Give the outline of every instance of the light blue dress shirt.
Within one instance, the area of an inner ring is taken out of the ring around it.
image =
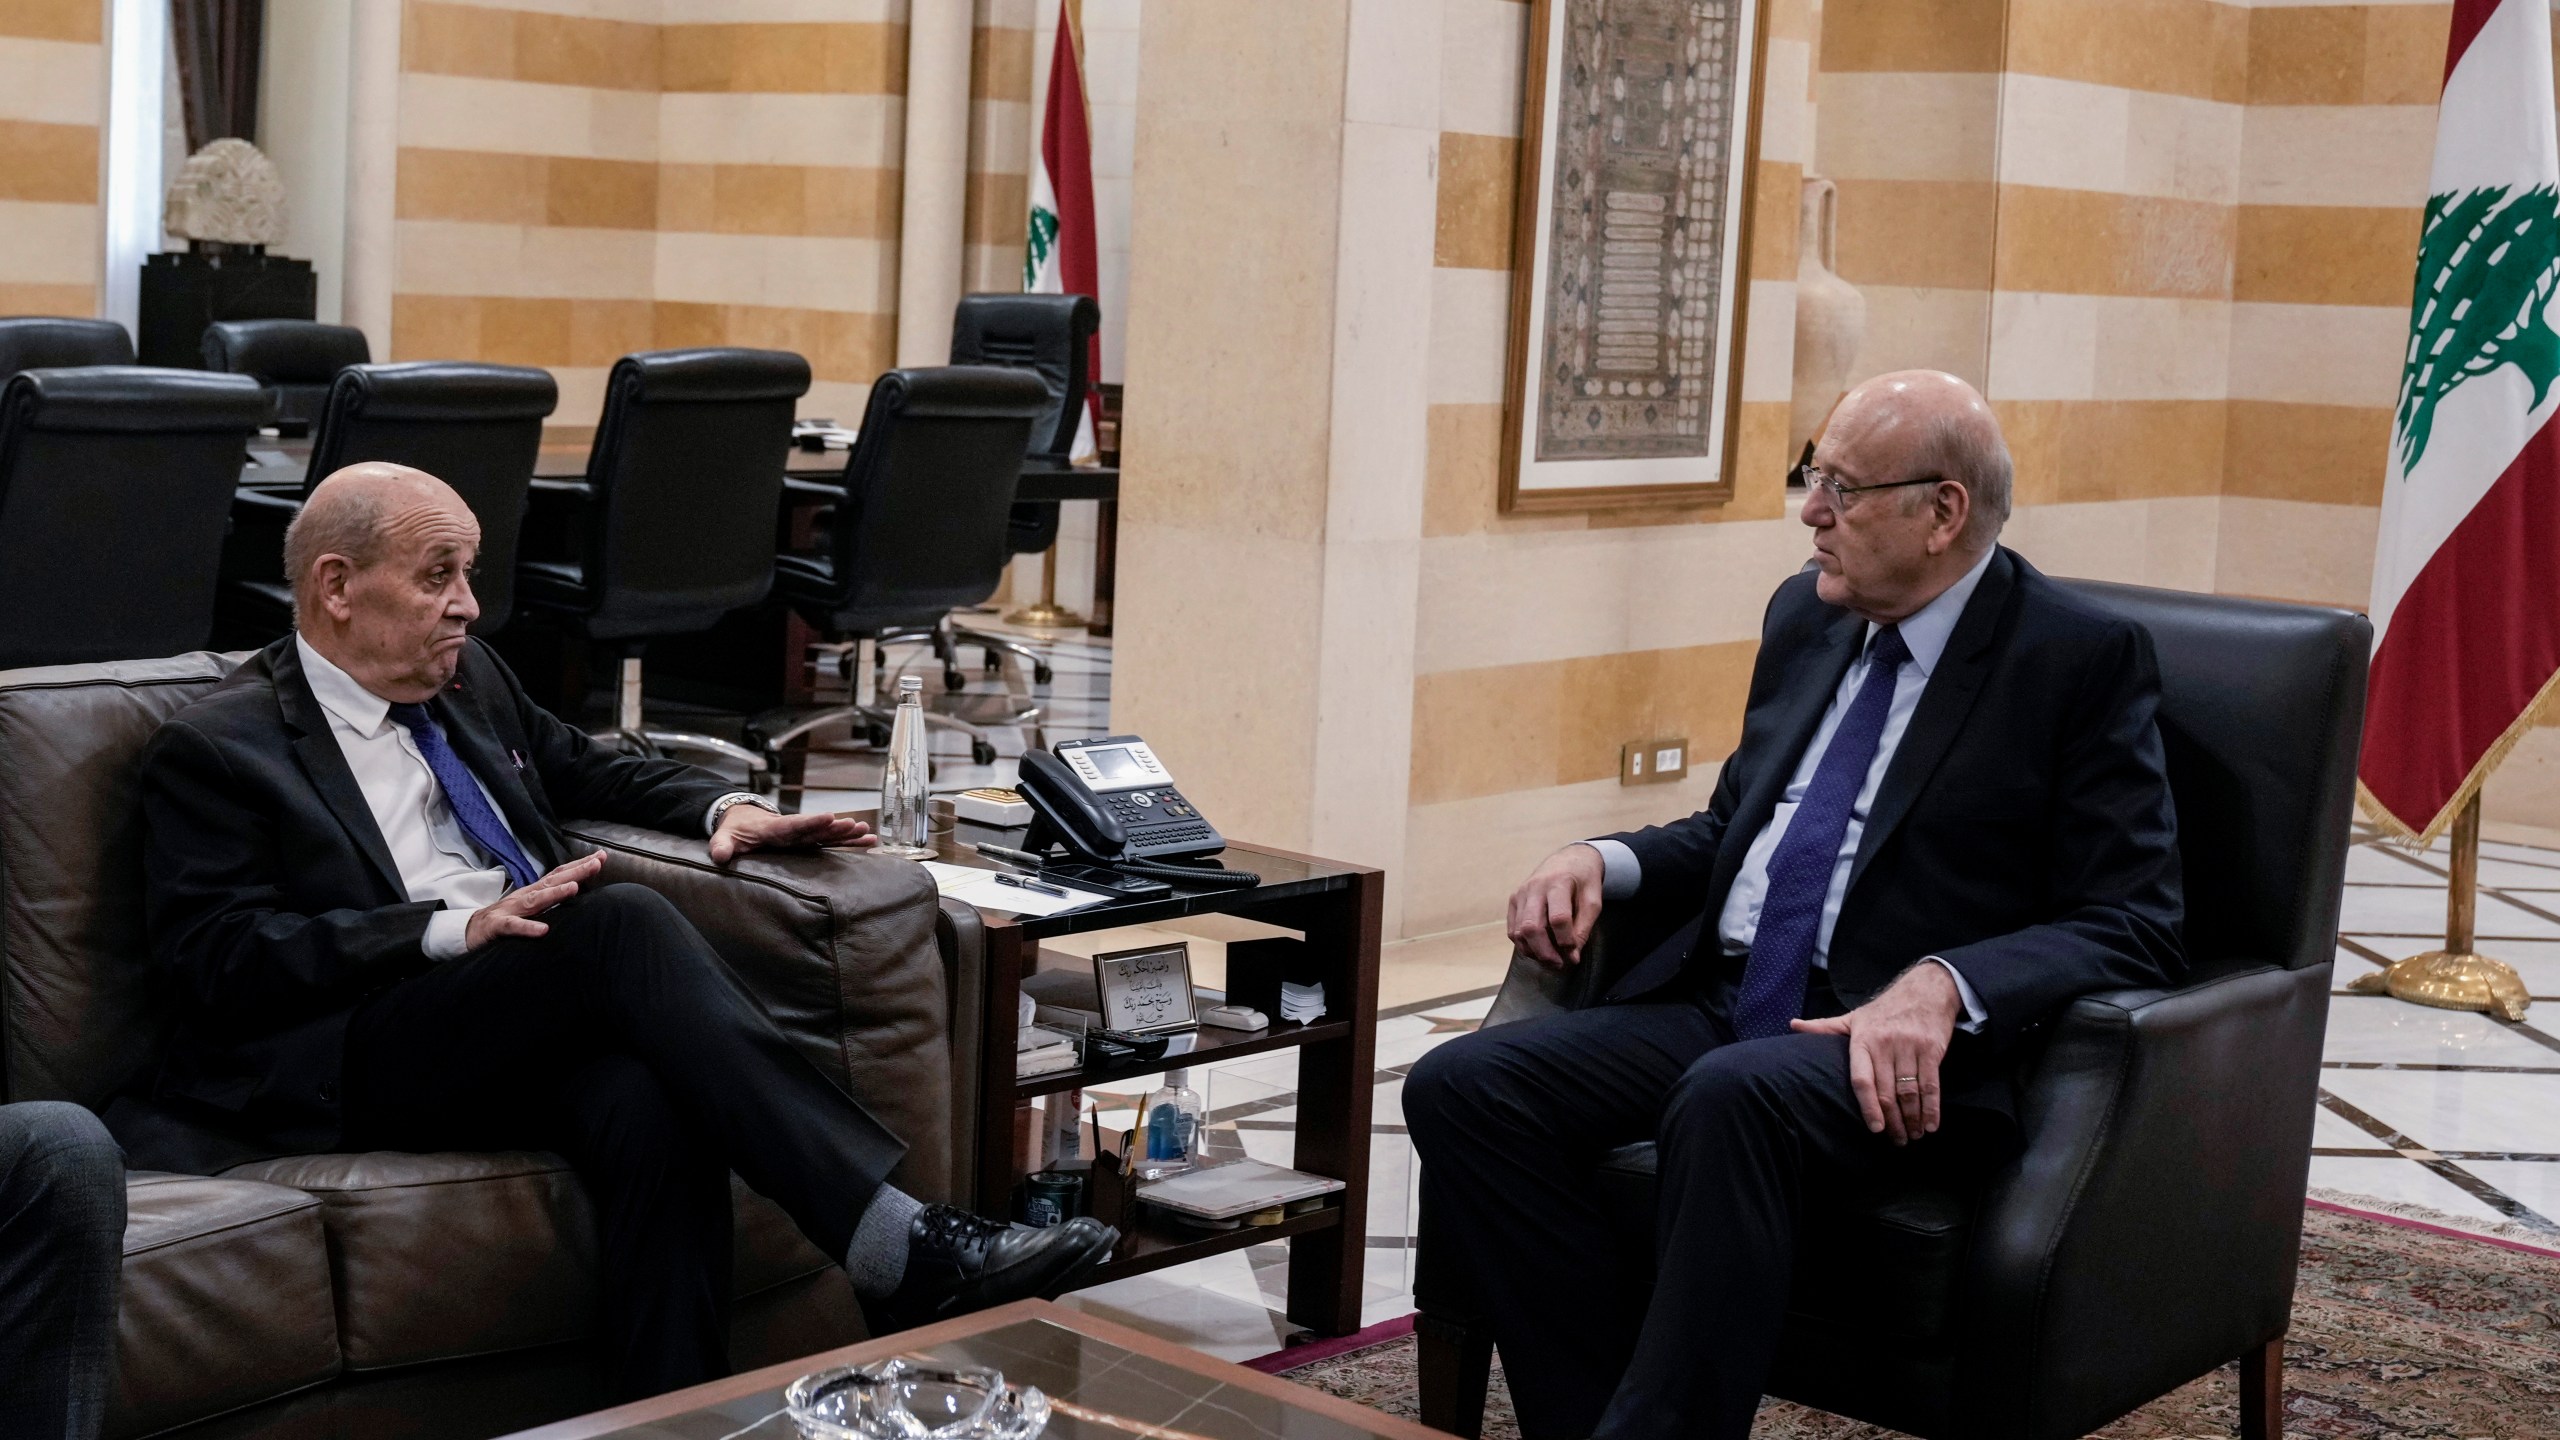
[[[1964,609],[1997,551],[1990,550],[1950,587],[1899,624],[1899,632],[1912,657],[1896,674],[1896,683],[1876,752],[1854,801],[1820,915],[1812,964],[1827,969],[1828,950],[1867,818],[1900,741]],[[1726,954],[1746,954],[1753,944],[1768,886],[1768,866],[1870,666],[1863,641],[1859,655],[1847,669],[1768,823],[1755,835],[1717,920],[1717,935]],[[1604,899],[1628,899],[1641,889],[1640,860],[1622,841],[1599,839],[1586,841],[1604,857]],[[1978,1030],[1988,1013],[1964,975],[1940,956],[1925,957],[1948,970],[1966,1009],[1961,1029]],[[1869,622],[1864,640],[1871,641],[1879,627]]]

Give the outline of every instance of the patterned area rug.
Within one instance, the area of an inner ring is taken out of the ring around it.
[[[2315,1206],[2307,1212],[2301,1270],[2286,1358],[2287,1435],[2295,1440],[2471,1440],[2560,1436],[2560,1254],[2460,1233],[2404,1219]],[[1414,1343],[1409,1333],[1380,1344],[1315,1360],[1284,1372],[1290,1379],[1389,1413],[1415,1418]],[[2096,1433],[2107,1440],[2167,1440],[2237,1434],[2237,1373],[2227,1368],[2164,1397]],[[1899,1433],[1770,1400],[1753,1432],[1757,1440],[1882,1440]],[[1518,1430],[1497,1368],[1485,1432],[1489,1440],[1517,1440]]]

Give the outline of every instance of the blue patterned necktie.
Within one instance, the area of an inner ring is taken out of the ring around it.
[[[512,888],[531,884],[540,874],[490,804],[466,763],[451,749],[442,730],[424,704],[394,702],[387,707],[391,718],[410,733],[464,832],[487,853],[497,858],[506,870]]]
[[[1736,1038],[1746,1040],[1788,1033],[1789,1022],[1800,1016],[1823,909],[1855,802],[1875,757],[1890,707],[1900,666],[1912,657],[1896,626],[1880,629],[1868,649],[1868,672],[1837,729],[1769,862],[1760,917],[1732,1013]]]

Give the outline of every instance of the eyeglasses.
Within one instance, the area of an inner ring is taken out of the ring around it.
[[[1942,483],[1943,477],[1931,475],[1903,481],[1863,485],[1852,485],[1841,483],[1808,460],[1797,464],[1791,475],[1792,480],[1823,491],[1835,507],[1845,511],[1854,502],[1852,497],[1872,491]]]

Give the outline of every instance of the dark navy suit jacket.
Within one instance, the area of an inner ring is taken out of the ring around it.
[[[2163,748],[2156,724],[2160,677],[2147,631],[2073,596],[2004,547],[1983,573],[1894,753],[1868,816],[1828,952],[1832,985],[1847,1006],[1862,1004],[1923,956],[1939,955],[1961,971],[1989,1012],[1980,1036],[1960,1036],[1947,1065],[1947,1101],[2014,1112],[2013,1076],[2022,1041],[2073,998],[2100,990],[2169,984],[2183,973],[2181,871]],[[1740,974],[1742,958],[1723,956],[1714,927],[1753,838],[1768,822],[1867,630],[1862,618],[1819,600],[1810,569],[1781,585],[1767,610],[1739,745],[1724,765],[1706,811],[1615,837],[1633,849],[1643,874],[1630,916],[1613,918],[1645,955],[1610,992],[1619,1001]]]

